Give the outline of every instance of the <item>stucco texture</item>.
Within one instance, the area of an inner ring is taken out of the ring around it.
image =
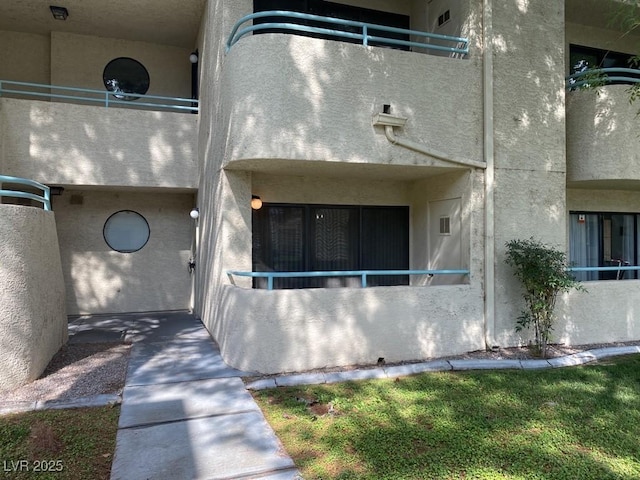
[[[0,390],[19,386],[37,378],[42,372],[52,357],[67,340],[67,322],[64,299],[65,294],[54,214],[34,207],[0,205],[0,304]]]
[[[16,81],[46,84],[50,83],[50,37],[46,35],[0,30],[0,67],[0,79]]]
[[[637,121],[638,105],[629,103],[628,85],[612,85],[602,87],[595,91],[591,90],[568,92],[567,111],[567,185],[594,188],[602,187],[626,189],[640,185],[640,170],[636,167],[640,162],[640,138],[637,132]]]
[[[56,214],[63,273],[67,286],[67,312],[73,314],[139,312],[165,310],[185,310],[191,307],[191,277],[188,270],[195,225],[188,214],[194,204],[193,194],[174,194],[164,191],[142,193],[126,191],[66,190],[61,197],[54,197],[53,207]],[[147,243],[139,252],[123,253],[112,250],[105,241],[103,235],[104,224],[111,215],[119,210],[132,210],[142,215],[148,223],[151,234]]]
[[[163,187],[195,189],[197,184],[196,150],[197,116],[177,113],[110,108],[52,102],[3,98],[0,102],[0,156],[4,174],[33,179],[47,184],[112,186]]]
[[[191,98],[191,64],[189,60],[190,49],[156,44],[59,32],[51,32],[51,84],[104,90],[103,73],[105,67],[111,60],[121,57],[129,57],[141,63],[149,73],[150,81],[148,94],[153,95]]]
[[[372,127],[372,115],[382,112],[384,104],[390,104],[392,114],[409,118],[406,127],[397,130],[395,134],[456,157],[482,160],[481,84],[479,64],[475,60],[455,59],[290,35],[265,34],[244,38],[232,48],[225,59],[221,88],[225,90],[223,118],[228,124],[224,165],[231,168],[268,169],[272,159],[289,159],[335,163],[441,166],[441,161],[392,145],[386,138],[382,127]],[[246,160],[257,160],[247,168]],[[452,93],[443,96],[443,90]]]
[[[242,370],[269,373],[306,370],[340,365],[373,364],[381,357],[390,362],[396,362],[448,355],[484,348],[482,311],[483,303],[480,289],[465,285],[432,287],[381,287],[358,289],[254,290],[230,286],[224,287],[221,303],[221,313],[225,319],[218,336],[223,358],[231,365]]]

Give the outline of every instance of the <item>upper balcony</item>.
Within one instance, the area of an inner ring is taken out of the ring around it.
[[[252,14],[238,20],[226,42],[227,56],[221,84],[223,108],[222,122],[227,126],[225,167],[254,171],[285,172],[290,175],[316,173],[331,168],[347,173],[389,176],[389,169],[379,169],[382,164],[416,175],[415,167],[429,167],[431,171],[460,166],[392,144],[385,134],[385,127],[374,123],[373,118],[387,107],[395,116],[407,118],[406,122],[395,129],[395,135],[451,157],[478,161],[482,159],[482,104],[480,59],[468,54],[470,41],[464,37],[290,11],[266,11]]]
[[[76,94],[88,95],[88,90],[57,89],[41,85],[30,92],[35,100],[26,100],[24,90],[19,94],[20,98],[0,97],[0,136],[3,146],[0,152],[0,173],[20,177],[32,178],[40,183],[67,186],[87,186],[152,188],[156,187],[192,190],[197,189],[197,166],[196,159],[197,115],[172,112],[167,98],[149,99],[146,106],[137,104],[144,109],[119,108],[115,98],[116,105],[102,105],[91,102],[87,105],[48,100],[85,101]],[[0,90],[4,96],[11,88],[5,90],[4,86],[25,87],[14,82],[0,82]],[[176,111],[188,111],[194,107],[188,106]],[[49,92],[46,96],[42,92],[43,86]],[[152,99],[162,104],[151,104]]]
[[[640,82],[640,70],[624,68],[610,68],[587,71],[569,77],[566,107],[567,115],[567,186],[577,188],[591,188],[636,190],[640,188],[640,171],[637,167],[640,163],[640,138],[637,134],[637,118],[640,105],[630,103],[629,86]]]
[[[160,0],[149,6],[123,2],[117,8],[95,0],[65,5],[69,8],[63,20],[55,20],[48,5],[34,0],[25,0],[20,2],[4,2],[0,7],[0,43],[2,47],[0,67],[0,173],[33,179],[48,185],[148,188],[170,188],[190,190],[197,188],[196,146],[197,142],[197,81],[198,64],[190,61],[190,54],[194,51],[205,0],[185,0],[177,10],[166,0]]]

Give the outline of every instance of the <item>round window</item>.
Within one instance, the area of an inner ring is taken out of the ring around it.
[[[139,95],[144,95],[148,91],[150,83],[149,75],[145,67],[139,62],[131,58],[125,57],[120,57],[109,62],[106,66],[103,73],[103,81],[107,90],[114,92],[114,96],[119,99],[130,101],[139,99]],[[126,95],[128,94],[138,94],[136,95]]]
[[[145,218],[138,213],[130,210],[124,210],[115,213],[110,216],[105,223],[103,230],[103,235],[106,242],[113,250],[124,253],[129,253],[137,251],[144,247],[150,236],[150,231],[149,226]]]

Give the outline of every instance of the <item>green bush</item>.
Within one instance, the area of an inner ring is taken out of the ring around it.
[[[554,312],[557,296],[574,288],[584,291],[584,287],[567,271],[567,262],[565,253],[543,244],[531,238],[527,240],[512,240],[506,243],[507,252],[505,261],[515,269],[514,274],[522,283],[524,291],[525,308],[517,319],[516,331],[520,331],[525,328],[532,328],[534,333],[534,345],[542,357],[547,358],[547,348],[554,322]]]

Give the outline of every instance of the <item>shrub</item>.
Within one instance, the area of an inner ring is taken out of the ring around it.
[[[507,253],[506,263],[513,266],[515,270],[514,274],[522,283],[524,291],[525,308],[517,319],[516,331],[520,331],[525,328],[532,328],[534,332],[534,345],[540,355],[546,359],[547,353],[547,348],[554,322],[554,312],[557,296],[574,288],[584,291],[584,287],[567,271],[567,262],[565,253],[531,238],[527,240],[512,240],[506,243]]]

